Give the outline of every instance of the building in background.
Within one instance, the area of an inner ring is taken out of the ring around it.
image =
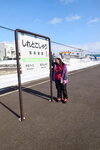
[[[4,43],[0,43],[0,60],[14,59],[16,58],[15,44],[14,43],[2,42]]]
[[[53,42],[51,44],[51,48],[52,52],[54,55],[54,57],[59,57],[63,59],[78,58],[80,58],[81,59],[86,57],[86,51],[82,49],[77,48],[70,46],[59,43]]]
[[[85,51],[81,49],[77,49],[79,50],[72,50],[68,51],[70,50],[66,51],[59,52],[59,55],[61,55],[61,58],[64,59],[77,58],[81,59],[84,58],[85,58],[86,54],[85,56]]]

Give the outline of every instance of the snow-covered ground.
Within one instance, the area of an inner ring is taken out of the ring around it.
[[[68,70],[69,72],[71,71],[78,70],[84,68],[85,68],[99,64],[100,64],[100,60],[96,61],[97,60],[91,60],[87,58],[83,59],[71,59],[68,61],[64,61],[67,65]],[[18,74],[9,74],[11,75],[6,75],[0,76],[0,89],[11,86],[16,85],[18,84],[17,75]],[[44,73],[43,72],[41,76],[38,72],[38,74],[31,74],[25,75],[21,75],[22,81],[22,83],[28,82],[34,80],[46,77],[48,77],[49,73],[47,72]],[[12,61],[8,62],[12,64]],[[0,63],[1,65],[1,61]],[[15,61],[14,62],[15,64]]]
[[[0,76],[0,89],[7,87],[14,86],[14,85],[18,85],[18,83],[17,74],[12,74],[8,75]],[[39,74],[25,74],[21,75],[21,81],[22,83],[29,82],[30,81],[39,79],[44,78],[49,76],[49,73],[43,73],[42,75],[38,73]]]
[[[89,58],[86,58],[82,59],[70,59],[70,60],[66,62],[67,61],[62,61],[67,64],[67,67],[69,72],[72,71],[81,69],[93,66],[99,64],[100,64],[100,60],[90,60]]]
[[[9,65],[12,64],[16,64],[16,60],[2,60],[4,61],[0,61],[0,65],[7,65],[5,64]]]

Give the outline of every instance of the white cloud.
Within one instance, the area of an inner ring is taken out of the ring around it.
[[[49,24],[57,24],[62,22],[62,19],[60,18],[55,18],[57,17],[53,18],[50,22],[49,20]]]
[[[63,18],[58,18],[56,17],[49,21],[49,24],[56,24],[60,23],[64,20],[66,20],[68,22],[79,20],[81,19],[81,16],[77,15],[72,15],[74,16],[71,16]]]
[[[82,49],[87,50],[94,53],[95,51],[95,53],[99,53],[100,55],[100,41],[96,41],[98,42],[89,43],[80,45],[77,45],[77,47],[81,47]]]
[[[92,18],[94,19],[90,19],[88,22],[88,24],[92,24],[95,23],[100,22],[100,18]]]
[[[77,20],[80,20],[81,18],[81,16],[77,15],[72,15],[74,16],[65,17],[65,20],[69,22]]]
[[[64,4],[72,3],[76,0],[60,0],[60,1],[66,3]]]

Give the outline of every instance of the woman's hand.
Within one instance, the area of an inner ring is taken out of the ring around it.
[[[63,80],[63,84],[66,84],[66,80]]]

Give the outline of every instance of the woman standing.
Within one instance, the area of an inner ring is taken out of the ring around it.
[[[61,100],[65,103],[68,102],[67,86],[68,80],[68,73],[67,69],[66,64],[63,63],[60,58],[56,58],[55,63],[53,67],[53,81],[55,81],[55,83],[57,91],[57,101],[60,102]],[[63,95],[63,100],[62,98]]]

